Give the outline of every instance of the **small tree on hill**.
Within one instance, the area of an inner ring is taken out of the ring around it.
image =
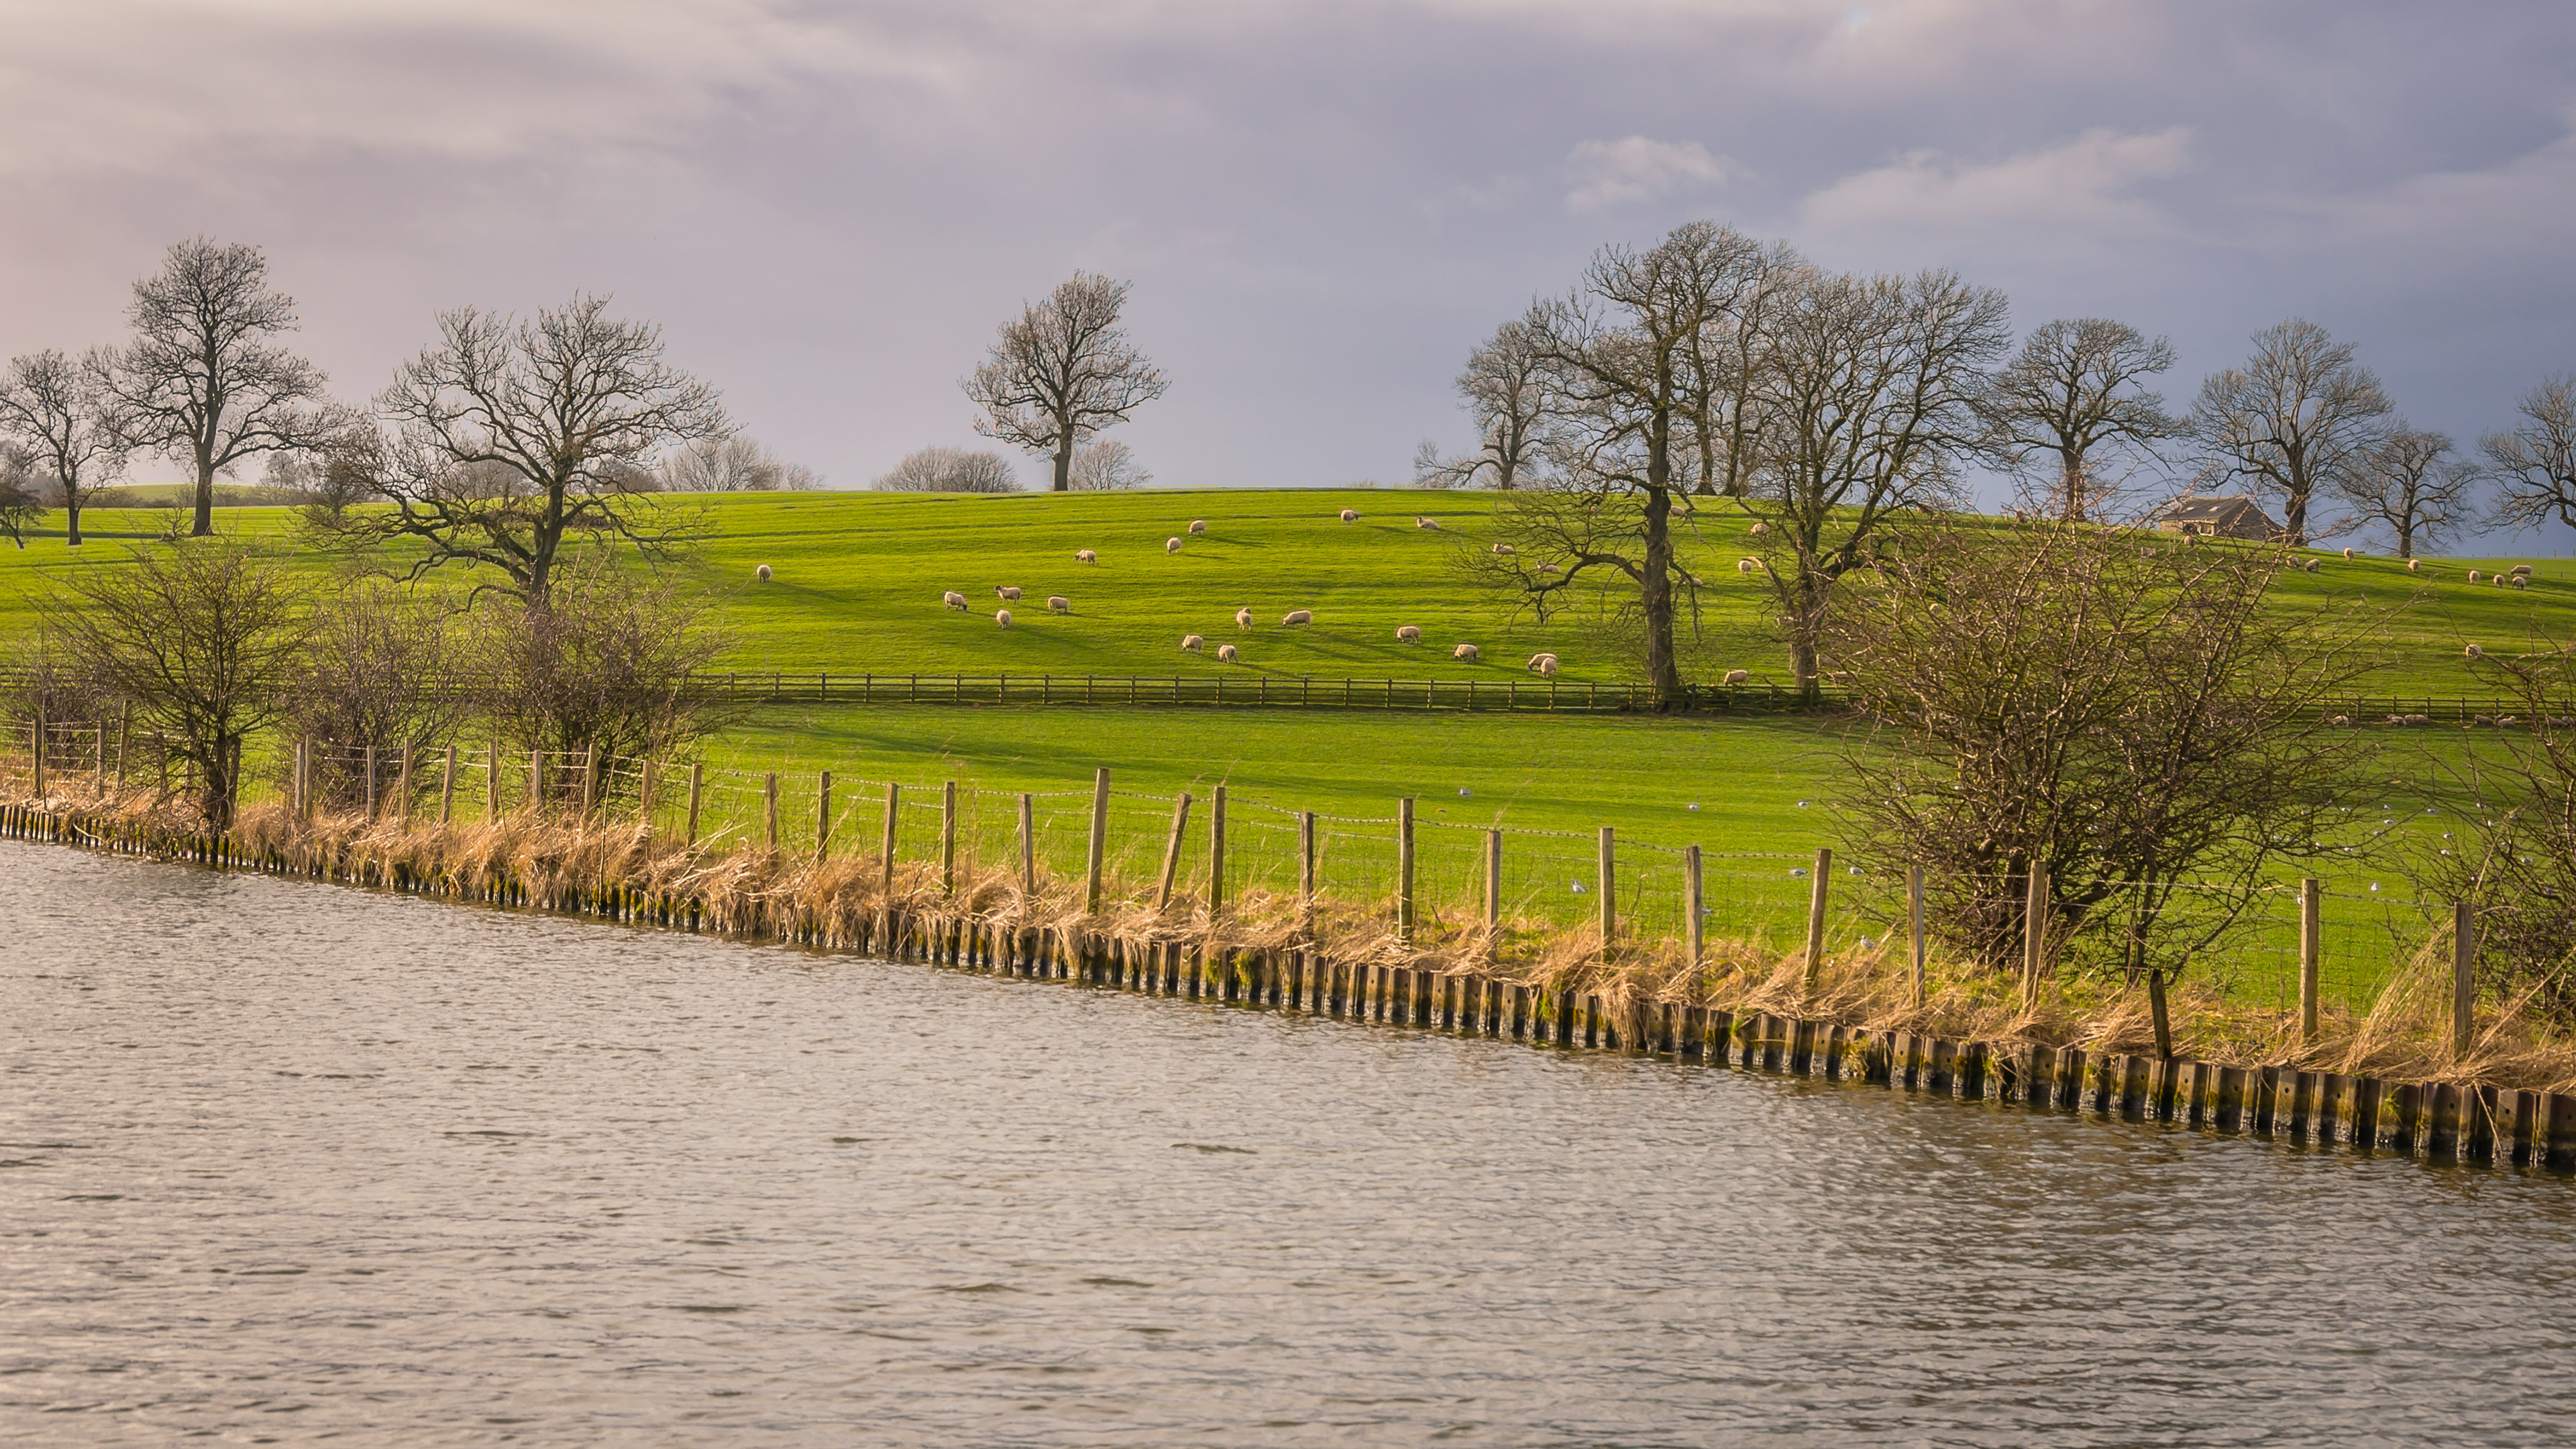
[[[113,402],[99,382],[105,366],[97,357],[84,364],[54,350],[12,358],[0,373],[0,439],[14,445],[40,499],[45,478],[66,512],[68,546],[83,544],[79,513],[89,490],[112,479],[124,467],[125,455]]]
[[[974,427],[981,434],[1052,458],[1054,491],[1069,491],[1076,449],[1104,429],[1129,419],[1138,407],[1163,395],[1167,385],[1164,376],[1129,341],[1118,323],[1130,284],[1078,271],[1043,301],[1026,307],[1021,317],[1004,325],[986,360],[960,385],[982,412]]]

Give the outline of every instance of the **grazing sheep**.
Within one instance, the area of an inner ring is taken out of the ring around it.
[[[2421,566],[2420,560],[2410,558],[2406,562],[2406,568],[2410,571],[2419,571]]]
[[[2497,718],[2496,723],[2498,727],[2513,727],[2519,723],[2518,717],[2513,715],[2502,715]]]
[[[2496,722],[2492,717],[2482,714],[2472,715],[2468,728],[2474,728],[2484,726],[2493,726]]]
[[[1232,643],[1220,644],[1217,653],[1217,658],[1222,662],[1234,663],[1238,660],[1238,647]]]
[[[2407,717],[2403,715],[2393,714],[2387,717],[2386,724],[2391,727],[2404,727],[2407,723]]]
[[[1234,616],[1234,621],[1240,631],[1250,631],[1254,626],[1254,616],[1248,606],[1238,609]]]
[[[2404,716],[2405,723],[2411,726],[2417,726],[2429,724],[2429,715],[2422,713],[2411,713]]]
[[[1755,571],[1758,566],[1757,561],[1751,558],[1744,558],[1739,560],[1738,567],[1739,573],[1749,574]]]
[[[1422,516],[1416,516],[1414,522],[1417,530],[1439,531],[1440,527],[1436,520]]]
[[[1530,659],[1526,667],[1528,671],[1549,678],[1555,677],[1559,669],[1558,656],[1551,652],[1541,652]]]
[[[2339,728],[2349,728],[2352,722],[2349,716],[2341,714],[2331,717],[2330,724]]]
[[[1722,683],[1727,686],[1741,686],[1749,684],[1750,680],[1749,670],[1739,668],[1730,670],[1724,675]]]
[[[1453,647],[1453,659],[1473,663],[1480,658],[1480,650],[1478,646],[1468,643],[1460,643]]]
[[[2303,571],[2310,573],[2317,573],[2320,568],[2320,560],[2313,558],[2307,558],[2302,565]]]
[[[1011,611],[1007,609],[996,610],[995,618],[997,625],[1006,630],[1011,627],[1013,617]]]
[[[1346,523],[1358,521],[1361,517],[1360,511],[1353,508],[1345,508],[1339,511],[1339,520]]]
[[[1491,553],[1500,556],[1516,556],[1516,550],[1514,546],[1508,543],[1498,543],[1492,544]]]
[[[1187,652],[1203,652],[1203,639],[1201,635],[1193,633],[1184,636],[1180,643],[1180,650]]]
[[[1410,625],[1397,627],[1394,637],[1398,642],[1409,643],[1419,643],[1421,638],[1421,631],[1418,626]]]
[[[2474,584],[2481,581],[2483,576],[2479,570],[2471,569],[2467,571],[2466,577],[2467,581]]]
[[[1748,531],[1748,536],[1755,537],[1761,537],[1767,534],[1769,530],[1767,522],[1755,522]]]
[[[772,567],[765,563],[756,567],[755,572],[756,580],[761,583],[771,582],[773,575]]]
[[[1282,620],[1282,627],[1311,625],[1313,618],[1311,610],[1301,609],[1287,613]]]
[[[2465,657],[2474,660],[2482,657],[2482,646],[2472,643],[2465,647]]]
[[[2522,575],[2514,575],[2509,580],[2511,586],[2517,589],[2527,588],[2529,580],[2528,576]]]
[[[1051,614],[1069,615],[1073,610],[1069,599],[1063,596],[1050,596],[1046,601],[1046,608]]]
[[[2351,547],[2347,546],[2341,550],[2341,554],[2344,559],[2348,561],[2355,557],[2355,550]]]
[[[1182,539],[1178,537],[1171,537],[1166,540],[1165,548],[1167,555],[1176,554],[1182,549],[1183,543]]]
[[[1086,548],[1077,551],[1075,555],[1077,562],[1088,564],[1096,564],[1097,560],[1096,550]]]
[[[1558,574],[1562,572],[1561,568],[1556,564],[1542,562],[1537,570],[1544,575]]]
[[[1021,588],[1016,586],[996,586],[995,590],[997,597],[1008,602],[1015,602],[1020,601],[1023,592]]]
[[[2516,575],[2531,575],[2534,571],[2534,566],[2527,563],[2513,565],[2511,572]]]
[[[969,610],[969,602],[963,594],[955,591],[948,591],[943,594],[944,608],[965,612]]]
[[[1197,537],[1206,535],[1208,530],[1207,520],[1202,519],[1191,520],[1187,527],[1186,532],[1189,536]]]
[[[2491,575],[2491,582],[2497,586],[2504,586],[2511,582],[2520,582],[2520,576],[2513,576],[2501,574]]]

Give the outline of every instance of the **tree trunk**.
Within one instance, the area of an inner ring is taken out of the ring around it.
[[[81,546],[83,542],[80,526],[80,497],[77,487],[65,485],[65,502],[67,518],[67,546]]]
[[[1052,492],[1070,492],[1070,465],[1074,449],[1073,430],[1068,427],[1060,433],[1058,446],[1053,456],[1053,473]]]
[[[2285,541],[2292,546],[2304,546],[2306,542],[2306,523],[2309,495],[2305,489],[2295,489],[2289,493],[2286,507],[2283,532]]]
[[[2063,493],[2061,517],[2064,522],[2071,524],[2085,523],[2084,492],[2084,467],[2080,457],[2071,456],[2065,459],[2061,477],[2061,486]]]
[[[197,478],[195,494],[194,515],[191,536],[201,537],[213,535],[211,512],[213,504],[215,470],[209,450],[201,444],[196,453]]]
[[[1668,521],[1672,506],[1669,488],[1648,489],[1644,509],[1644,554],[1641,598],[1647,629],[1647,670],[1657,710],[1673,708],[1683,698],[1674,647],[1674,592],[1672,586],[1673,552]]]

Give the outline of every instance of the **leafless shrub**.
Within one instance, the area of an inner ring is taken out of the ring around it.
[[[811,491],[821,488],[822,477],[809,467],[784,462],[754,440],[738,435],[727,438],[701,438],[674,451],[655,470],[661,489],[674,492]]]
[[[0,444],[0,534],[5,534],[18,549],[24,550],[28,533],[41,525],[46,509],[40,496],[37,472],[24,450],[13,445]]]
[[[1152,475],[1138,463],[1128,445],[1118,440],[1096,439],[1080,449],[1074,456],[1069,477],[1070,491],[1128,491],[1151,481]]]
[[[2576,1024],[2576,721],[2576,643],[2542,638],[2532,651],[2515,657],[2484,649],[2465,665],[2484,685],[2513,701],[2512,710],[2532,723],[2526,730],[2497,731],[2454,768],[2473,800],[2473,813],[2451,845],[2419,854],[2410,872],[2422,894],[2435,899],[2471,902],[2478,908],[2477,959],[2483,987],[2506,999],[2529,993],[2534,1009],[2556,1024]]]
[[[451,641],[452,612],[443,599],[380,579],[349,578],[315,607],[305,655],[292,680],[284,728],[294,738],[340,746],[338,751],[315,754],[308,781],[317,802],[329,809],[362,806],[369,796],[364,750],[372,746],[376,759],[375,799],[389,800],[399,781],[403,750],[418,756],[442,750],[458,735],[473,701],[460,676],[468,656]],[[430,776],[414,770],[414,789],[430,788]]]
[[[1022,491],[1009,462],[997,453],[936,445],[910,454],[870,485],[878,491],[1001,494]]]

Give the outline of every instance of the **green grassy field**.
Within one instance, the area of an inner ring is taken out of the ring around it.
[[[1209,674],[1379,678],[1510,678],[1540,648],[1560,654],[1568,681],[1632,680],[1637,666],[1599,624],[1597,600],[1538,623],[1462,580],[1457,561],[1493,541],[1495,494],[1400,491],[1216,491],[984,497],[834,493],[720,496],[661,505],[701,508],[710,533],[693,566],[718,595],[739,668],[862,673]],[[2403,608],[2382,641],[2388,657],[2372,692],[2414,696],[2475,692],[2459,661],[2463,642],[2506,648],[2576,625],[2576,564],[2543,559],[2527,592],[2465,582],[2469,567],[2489,571],[2511,559],[2441,560],[2412,575],[2393,560],[2328,555],[2319,574],[2288,574],[2277,587],[2286,604],[2355,597]],[[1737,666],[1785,684],[1785,664],[1758,589],[1733,568],[1749,545],[1741,515],[1710,510],[1683,552],[1690,567],[1708,581],[1699,640],[1686,650],[1691,671],[1703,679]],[[84,517],[95,543],[75,553],[43,535],[23,551],[0,550],[0,638],[26,635],[33,604],[67,567],[116,567],[122,542],[152,539],[168,524],[166,509],[97,510]],[[218,515],[224,530],[291,542],[292,510],[242,507]],[[996,627],[997,584],[1023,588],[1010,630]],[[1210,532],[1168,556],[1162,546],[1199,517]],[[1470,666],[1449,657],[1457,642],[1479,644],[1484,659]],[[1281,616],[1300,607],[1315,612],[1311,628],[1281,628]],[[970,599],[970,613],[944,610],[939,598],[952,588]],[[1186,632],[1208,637],[1206,658],[1176,647]],[[1216,642],[1239,643],[1240,665],[1214,660]],[[1409,623],[1422,629],[1422,644],[1397,644],[1394,629]],[[1070,617],[1046,614],[1048,594],[1072,600]],[[1239,635],[1231,616],[1249,606],[1256,628]],[[771,584],[751,582],[760,563],[774,568]],[[1416,514],[1438,520],[1438,533],[1414,528]],[[1362,510],[1359,523],[1338,522],[1342,507]]]

